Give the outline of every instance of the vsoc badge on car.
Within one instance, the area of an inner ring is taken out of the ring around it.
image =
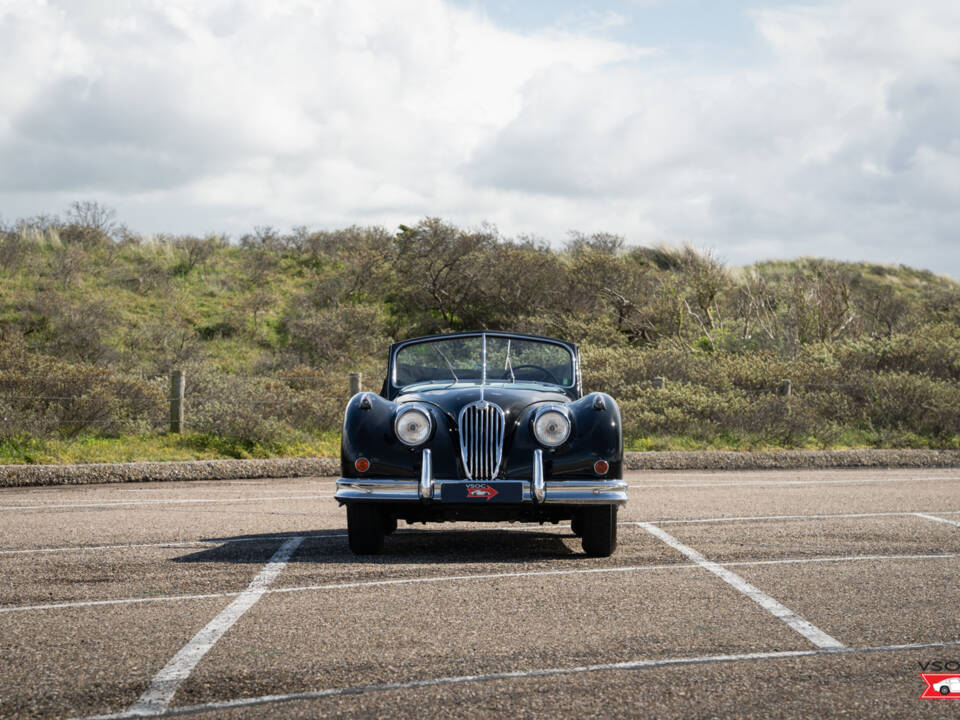
[[[394,344],[389,351],[386,380],[380,393],[359,392],[347,404],[342,434],[341,471],[335,498],[347,508],[349,546],[357,555],[381,552],[385,536],[396,530],[398,519],[408,522],[484,521],[569,522],[588,556],[609,556],[616,548],[617,508],[626,502],[626,484],[622,479],[622,435],[620,412],[614,399],[603,393],[582,394],[578,346],[558,339],[501,332],[467,332],[416,338]]]
[[[523,501],[523,486],[521,481],[502,481],[482,484],[470,483],[445,483],[442,487],[442,501],[447,502],[485,502],[518,503]]]

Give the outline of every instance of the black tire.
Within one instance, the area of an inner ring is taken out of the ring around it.
[[[378,554],[382,550],[384,542],[384,528],[381,510],[376,505],[367,503],[352,503],[347,506],[348,543],[352,552],[359,555],[365,555]]]
[[[617,505],[601,505],[585,508],[581,511],[582,525],[582,546],[585,553],[592,557],[608,557],[615,551],[617,542]]]
[[[382,513],[382,524],[384,535],[389,535],[396,531],[398,526],[398,521],[396,517],[386,513]]]
[[[949,687],[945,686],[941,686],[940,691],[939,689],[940,694],[945,695],[946,695],[950,694],[950,690]]]
[[[580,511],[575,511],[571,519],[571,531],[575,536],[582,537],[583,529],[583,520]]]

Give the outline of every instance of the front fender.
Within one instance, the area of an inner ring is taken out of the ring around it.
[[[533,451],[543,449],[544,471],[547,478],[598,478],[592,467],[596,461],[602,459],[609,463],[609,471],[601,477],[608,479],[622,479],[622,460],[623,454],[622,425],[619,407],[612,397],[604,393],[592,393],[566,406],[571,415],[572,429],[570,438],[564,445],[554,449],[543,448],[534,438],[532,430],[532,419],[539,405],[526,408],[517,421],[509,451],[506,476],[510,478],[527,478],[531,477]]]
[[[400,478],[416,478],[419,474],[423,448],[432,449],[434,473],[442,477],[457,477],[457,472],[454,429],[449,418],[436,406],[424,403],[433,418],[434,430],[428,442],[417,448],[410,448],[397,439],[393,430],[394,417],[399,404],[367,391],[354,396],[349,400],[345,411],[341,439],[341,477],[348,478],[371,477]],[[355,462],[360,456],[370,460],[370,468],[365,472],[357,472]]]

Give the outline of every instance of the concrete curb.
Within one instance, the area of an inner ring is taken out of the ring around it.
[[[180,481],[339,476],[340,462],[335,458],[282,458],[261,460],[218,460],[175,462],[144,462],[67,465],[0,465],[0,487],[12,487],[158,481]],[[629,470],[738,470],[884,467],[925,468],[960,467],[960,450],[867,450],[747,452],[719,451],[689,452],[629,452],[625,454],[625,467]]]
[[[878,449],[824,451],[790,450],[767,452],[706,451],[702,452],[673,451],[669,452],[625,452],[625,468],[631,470],[678,470],[701,469],[735,470],[846,468],[883,467],[923,468],[960,467],[960,450]]]
[[[0,465],[0,487],[10,487],[158,481],[181,481],[330,476],[340,474],[340,460],[332,458],[282,458],[258,460],[218,460],[171,462],[146,462],[58,465]]]

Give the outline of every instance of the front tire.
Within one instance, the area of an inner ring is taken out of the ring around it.
[[[617,513],[618,507],[614,505],[603,505],[584,508],[581,515],[582,545],[584,552],[590,557],[609,557],[615,551],[617,542]]]
[[[583,534],[583,521],[581,511],[577,510],[574,513],[571,519],[571,530],[574,535],[581,538]]]
[[[389,535],[396,531],[398,526],[398,521],[396,516],[386,513],[382,513],[382,523],[384,535]]]
[[[951,694],[950,693],[950,688],[946,686],[941,686],[940,691],[939,689],[940,694],[945,695]]]
[[[347,506],[348,543],[352,552],[359,555],[368,555],[377,554],[382,551],[384,542],[384,522],[381,511],[376,505],[367,503],[352,503]]]

